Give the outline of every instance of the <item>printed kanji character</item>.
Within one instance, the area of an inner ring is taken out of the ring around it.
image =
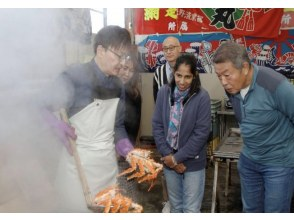
[[[165,17],[169,17],[168,16],[174,19],[177,19],[177,8],[169,8],[166,10],[166,14]]]
[[[169,22],[168,26],[168,30],[170,30],[174,31],[176,26],[176,23],[174,22]]]
[[[291,18],[290,14],[284,14],[282,17],[282,23],[288,25],[290,22]]]
[[[158,43],[154,40],[148,40],[145,46],[147,48],[148,52],[145,58],[145,60],[147,64],[150,68],[154,68],[156,65],[156,55],[155,53],[158,49]]]
[[[233,13],[235,12],[235,8],[219,8],[215,9],[215,11],[216,14],[212,16],[214,19],[211,23],[210,25],[215,25],[219,22],[221,22],[226,29],[234,29],[235,27],[235,23]]]
[[[159,8],[145,8],[144,11],[144,20],[147,20],[145,21],[156,19],[154,20],[159,20]]]
[[[183,21],[180,27],[180,31],[181,30],[187,31],[188,29],[187,22],[185,22]]]

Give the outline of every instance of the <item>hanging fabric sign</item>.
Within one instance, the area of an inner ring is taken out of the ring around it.
[[[228,40],[232,40],[246,47],[251,61],[259,65],[269,67],[284,75],[289,78],[294,78],[294,30],[282,30],[278,38],[272,39],[266,38],[246,37],[238,35],[233,35],[225,33],[196,34],[178,35],[162,35],[136,36],[136,43],[139,49],[141,63],[147,71],[154,72],[157,67],[165,63],[165,59],[162,50],[162,43],[167,36],[173,36],[178,38],[182,47],[182,52],[190,53],[194,54],[197,59],[197,69],[199,73],[213,73],[214,71],[212,60],[215,51],[219,46],[222,43]]]
[[[136,35],[157,34],[161,34],[207,32],[225,32],[245,36],[249,36],[273,38],[278,36],[279,31],[283,14],[283,9],[281,8],[274,9],[268,8],[207,8],[203,9],[197,8],[141,8],[134,11],[135,25],[134,29]]]

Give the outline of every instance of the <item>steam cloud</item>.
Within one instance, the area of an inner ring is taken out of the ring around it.
[[[42,118],[39,109],[42,98],[46,99],[46,94],[42,92],[49,82],[61,72],[65,65],[62,31],[59,25],[63,9],[0,9],[0,58],[1,62],[0,69],[0,190],[0,212],[50,212],[55,209],[56,201],[56,195],[54,191],[54,178],[58,162],[59,153],[63,146],[56,138]]]

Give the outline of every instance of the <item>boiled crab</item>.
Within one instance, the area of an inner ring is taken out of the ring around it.
[[[119,174],[119,176],[125,175],[130,173],[134,173],[126,178],[129,180],[137,177],[138,183],[141,183],[145,181],[149,181],[152,182],[148,190],[149,192],[154,185],[154,182],[156,179],[159,173],[163,168],[162,164],[160,164],[151,159],[150,156],[152,152],[148,150],[142,149],[135,149],[128,153],[126,159],[129,163],[131,167]]]
[[[104,213],[110,213],[108,212],[115,213],[119,212],[121,213],[125,213],[129,212],[134,213],[141,213],[143,210],[142,206],[138,204],[133,202],[130,198],[124,196],[119,192],[120,190],[116,184],[115,186],[111,186],[103,190],[98,193],[97,194],[94,199],[94,205],[101,207],[104,207]]]

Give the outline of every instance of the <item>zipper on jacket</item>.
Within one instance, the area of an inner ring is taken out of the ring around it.
[[[242,107],[241,105],[242,108],[241,108],[244,118],[243,116],[244,120],[246,117],[246,113],[245,106],[247,102],[249,93],[251,93],[251,90],[249,90],[246,94],[244,98],[244,100],[240,94],[240,96],[242,101],[241,102]]]

